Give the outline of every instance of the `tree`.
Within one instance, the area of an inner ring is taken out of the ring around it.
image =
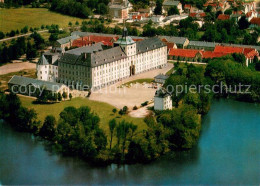
[[[78,27],[79,23],[78,20],[77,22],[76,20],[75,25],[77,25]]]
[[[239,28],[239,29],[244,30],[242,29],[247,29],[248,28],[250,24],[247,19],[246,16],[242,16],[239,20],[238,22]]]
[[[51,115],[47,115],[45,119],[42,127],[40,130],[39,135],[43,137],[44,138],[51,140],[53,139],[56,133],[57,122],[56,121],[55,117]]]
[[[246,59],[244,55],[244,54],[233,53],[232,56],[236,62],[241,63],[239,64],[245,65],[246,61]]]
[[[123,113],[126,114],[128,110],[128,108],[129,107],[125,106],[123,108]]]
[[[175,14],[179,15],[180,14],[178,9],[177,6],[171,6],[168,11],[168,16],[173,15],[177,15]]]
[[[37,55],[37,51],[31,44],[29,40],[27,43],[26,58],[28,59],[32,59],[36,57]]]
[[[117,110],[116,108],[113,108],[112,111],[114,114],[118,111]]]
[[[39,33],[35,32],[29,36],[34,39],[35,45],[37,49],[41,49],[45,46],[43,46],[45,42],[41,35]]]
[[[58,40],[58,34],[56,33],[51,33],[50,38],[49,36],[49,41],[52,42],[54,42]]]
[[[25,27],[21,29],[21,33],[25,33],[23,34],[28,33],[28,31],[29,27],[27,26],[25,26]]]
[[[16,32],[14,30],[10,30],[12,31],[9,33],[10,38],[11,37],[15,36]]]
[[[134,134],[135,136],[135,132],[137,131],[138,126],[133,124],[134,123],[130,123],[129,125],[130,131],[131,129],[131,134],[130,138],[132,141]]]
[[[70,92],[69,97],[71,101],[72,98],[72,94]]]
[[[58,101],[62,101],[62,96],[60,92],[58,92]]]
[[[114,133],[114,131],[116,127],[117,124],[115,119],[113,119],[109,121],[109,125],[110,137],[110,149],[111,151],[113,137]]]
[[[4,33],[0,31],[0,39],[2,39],[6,36],[5,35]]]
[[[68,96],[66,92],[64,92],[63,91],[62,96],[64,100],[67,99]]]
[[[71,27],[72,26],[72,22],[70,22],[67,24]]]
[[[118,113],[122,116],[124,113],[122,109],[120,109]]]
[[[161,15],[162,13],[162,0],[156,0],[156,6],[154,10],[154,14],[157,15]]]

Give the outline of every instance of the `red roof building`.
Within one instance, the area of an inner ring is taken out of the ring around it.
[[[256,26],[260,26],[260,18],[257,18],[255,17],[251,19],[250,22],[251,24]]]
[[[204,12],[196,13],[198,12],[192,12],[194,13],[190,13],[189,16],[195,18],[202,18],[206,17],[206,13]]]
[[[118,37],[114,37],[98,35],[90,35],[88,36],[87,36],[77,39],[73,41],[72,46],[80,47],[85,46],[91,45],[97,43],[102,42],[104,45],[109,46],[113,46],[113,44],[116,40],[117,42]]]
[[[255,56],[258,57],[259,55],[259,54],[256,49],[252,48],[235,47],[229,46],[225,46],[217,45],[214,50],[214,52],[219,53],[227,54],[231,54],[235,53],[244,54],[244,55],[246,58],[246,64],[248,67],[248,63],[251,63]]]
[[[203,58],[207,59],[218,58],[222,57],[226,55],[229,55],[221,52],[207,51],[202,51],[202,54]]]
[[[241,53],[243,52],[243,48],[241,47],[226,46],[217,45],[214,50],[214,52],[227,53],[229,54],[234,53]]]
[[[230,15],[222,14],[220,14],[217,19],[220,20],[228,20],[230,17]]]
[[[189,4],[185,4],[184,9],[191,9],[191,5]]]
[[[168,52],[169,57],[173,59],[174,58],[178,57],[184,59],[192,58],[193,59],[200,57],[202,57],[202,55],[200,50],[186,49],[178,49],[170,48],[169,53]]]

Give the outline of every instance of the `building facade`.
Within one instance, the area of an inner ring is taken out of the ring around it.
[[[61,55],[60,53],[56,53],[55,51],[51,51],[43,54],[40,58],[36,66],[37,79],[40,80],[53,82],[57,82],[58,76],[58,60]]]
[[[82,87],[87,85],[89,88],[98,89],[114,83],[128,77],[154,69],[166,66],[167,62],[167,46],[158,38],[151,38],[136,42],[128,35],[125,27],[122,37],[117,40],[112,48],[104,50],[102,49],[93,49],[92,45],[88,47],[92,48],[87,51],[82,50],[78,55],[65,53],[58,62],[59,72],[59,82],[69,85],[78,86]]]
[[[154,98],[154,110],[160,110],[158,111],[167,110],[171,110],[172,108],[172,102],[171,95],[166,92],[166,90],[162,89],[160,89],[156,91]]]

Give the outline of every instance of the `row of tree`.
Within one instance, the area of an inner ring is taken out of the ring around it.
[[[50,10],[62,13],[63,14],[79,17],[84,18],[88,18],[91,14],[92,16],[93,12],[99,14],[104,15],[108,13],[108,5],[109,1],[107,0],[97,0],[93,1],[93,0],[82,1],[76,0],[78,1],[73,0],[63,1],[57,0],[53,0],[51,3]]]
[[[0,63],[6,63],[19,58],[23,55],[26,54],[26,58],[28,59],[32,59],[36,57],[37,55],[37,51],[43,49],[45,46],[45,42],[41,35],[36,32],[35,32],[27,39],[24,38],[26,37],[20,37],[16,40],[12,40],[10,44],[8,45],[4,43],[2,47],[0,47]]]

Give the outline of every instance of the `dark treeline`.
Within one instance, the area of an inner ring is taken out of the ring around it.
[[[92,32],[99,33],[116,34],[121,35],[122,33],[122,28],[118,27],[120,26],[115,26],[114,28],[110,27],[106,27],[104,24],[104,20],[102,19],[98,20],[96,19],[92,19],[89,21],[83,21],[82,23],[81,30],[84,32]],[[126,24],[126,26],[128,30],[128,34],[133,36],[137,36],[140,35],[140,34],[136,27],[132,27],[128,24]]]
[[[85,1],[81,0],[67,0],[69,1],[61,0],[53,0],[51,3],[50,10],[62,13],[63,14],[79,17],[83,18],[87,18],[94,13],[100,14],[104,15],[108,13],[108,6],[107,6],[109,2],[108,0],[89,0]]]
[[[240,44],[253,45],[259,45],[259,42],[257,42],[257,39],[260,34],[260,29],[255,27],[250,34],[247,33],[244,27],[243,28],[244,23],[238,23],[237,25],[233,19],[229,20],[222,21],[216,20],[214,25],[211,21],[206,21],[202,28],[199,28],[199,25],[195,22],[193,18],[190,17],[183,20],[181,20],[178,26],[174,26],[173,24],[167,25],[163,27],[159,27],[155,28],[151,21],[143,27],[143,31],[142,36],[152,37],[158,35],[177,36],[182,37],[186,37],[190,40],[197,40],[213,42],[230,43]],[[200,36],[199,32],[203,32],[203,36]]]
[[[0,64],[3,64],[19,58],[23,55],[26,54],[26,58],[29,59],[35,58],[37,55],[37,50],[40,50],[44,48],[45,46],[45,42],[41,35],[36,32],[34,32],[27,40],[25,37],[21,37],[16,40],[12,40],[10,44],[8,45],[4,43],[1,47],[0,45]]]
[[[224,87],[222,86],[222,93],[216,95],[218,96],[225,97],[231,97],[242,101],[251,102],[260,102],[260,74],[255,70],[260,70],[260,69],[256,69],[260,66],[258,59],[255,59],[253,64],[250,66],[255,68],[249,68],[244,65],[240,63],[235,62],[235,60],[230,57],[225,57],[221,59],[215,59],[209,62],[206,69],[205,76],[210,78],[214,84],[219,85],[225,85]],[[242,85],[240,90],[239,85]],[[219,91],[218,87],[216,91]]]
[[[3,5],[8,8],[11,7],[19,7],[28,5],[32,5],[32,7],[38,7],[42,4],[44,3],[48,3],[51,1],[49,0],[5,0]]]

